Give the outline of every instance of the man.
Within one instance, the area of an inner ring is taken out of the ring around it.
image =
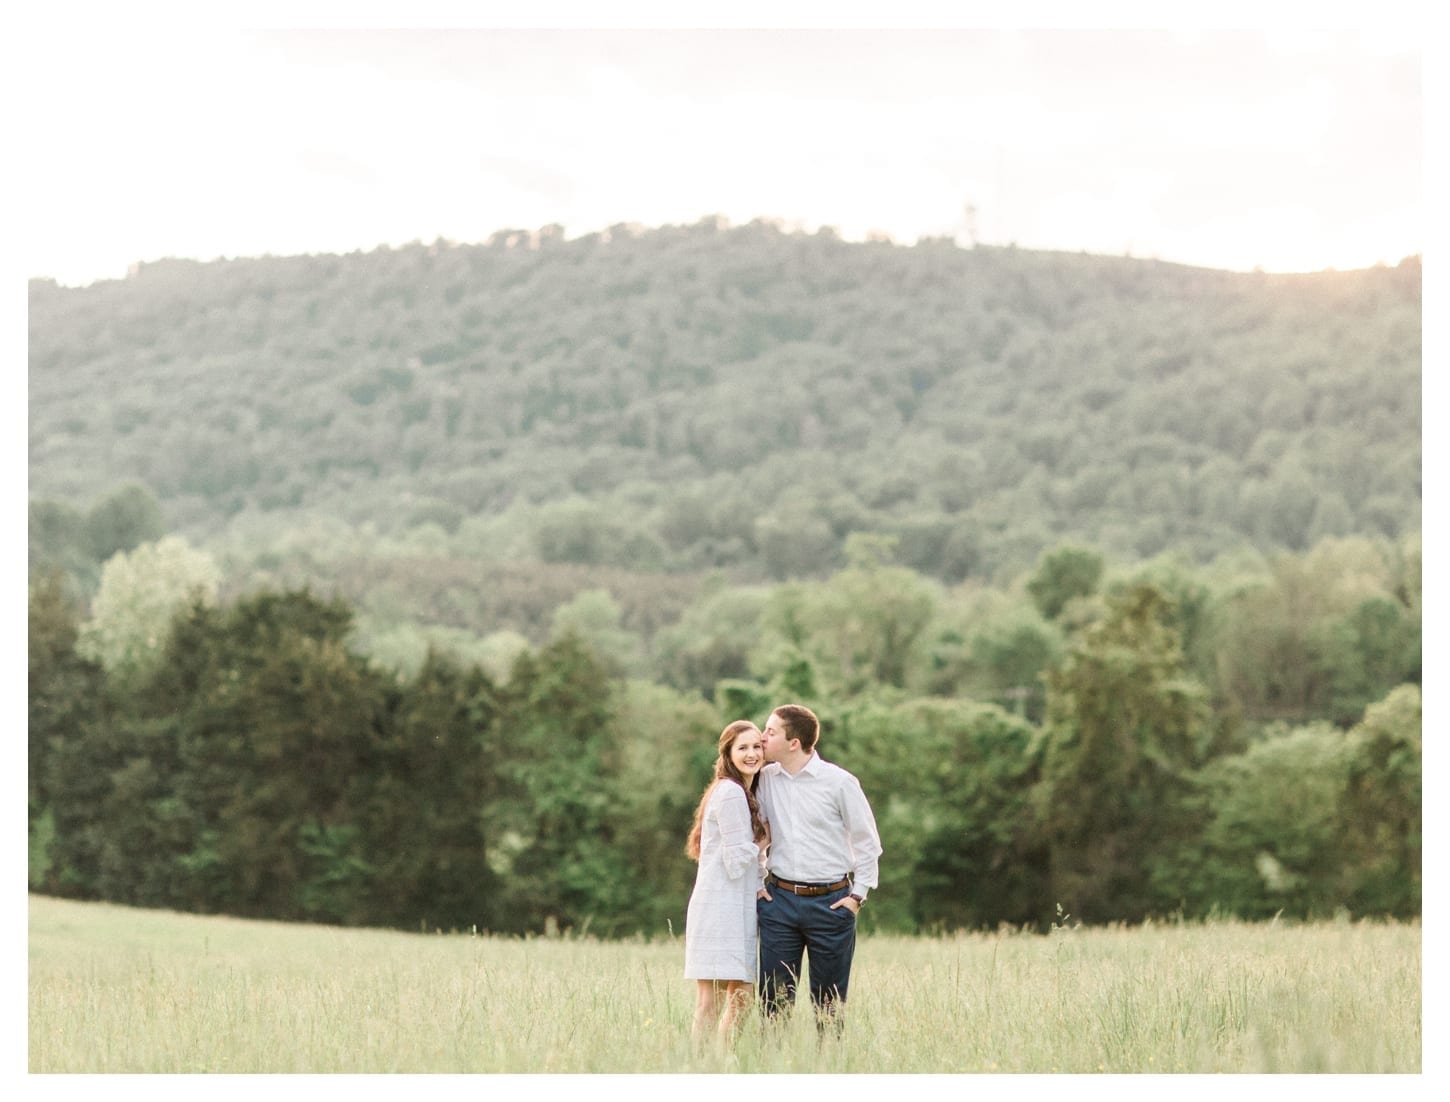
[[[766,1013],[771,1017],[793,1005],[804,956],[809,956],[809,988],[819,1027],[830,1017],[839,1031],[856,939],[856,915],[877,882],[878,858],[882,851],[873,814],[855,775],[822,759],[816,751],[820,725],[814,712],[795,704],[778,707],[767,720],[762,736],[765,765],[758,776],[757,795],[770,830],[768,868],[757,896],[757,922],[760,939],[760,991]]]

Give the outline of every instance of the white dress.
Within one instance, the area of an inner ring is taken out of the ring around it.
[[[688,903],[685,930],[685,978],[693,979],[739,980],[754,983],[757,977],[756,906],[760,849],[753,837],[746,793],[734,780],[720,780],[711,791],[701,823],[700,856],[695,884]]]

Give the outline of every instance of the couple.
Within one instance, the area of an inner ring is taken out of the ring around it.
[[[759,978],[763,1008],[770,1019],[792,1006],[804,956],[810,956],[809,990],[819,1025],[830,1017],[839,1030],[855,945],[855,916],[876,882],[881,847],[872,811],[856,778],[815,753],[820,727],[816,715],[802,705],[784,705],[771,713],[763,732],[747,721],[732,722],[720,735],[713,779],[701,798],[685,852],[700,863],[688,906],[685,933],[685,977],[697,980],[697,1002],[692,1032],[698,1041],[714,1027],[722,1038],[731,1039],[752,1002],[752,984]]]

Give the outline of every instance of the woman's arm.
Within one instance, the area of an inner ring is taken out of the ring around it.
[[[718,819],[721,829],[722,857],[727,875],[731,879],[737,879],[747,871],[758,864],[761,848],[755,841],[748,802],[744,791],[735,782],[725,781],[718,786],[715,797]]]

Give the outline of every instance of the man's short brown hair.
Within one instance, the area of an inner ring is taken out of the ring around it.
[[[813,711],[802,705],[788,704],[776,708],[773,713],[778,719],[788,741],[794,739],[799,740],[802,750],[808,753],[814,749],[819,737],[820,727],[819,720]]]

